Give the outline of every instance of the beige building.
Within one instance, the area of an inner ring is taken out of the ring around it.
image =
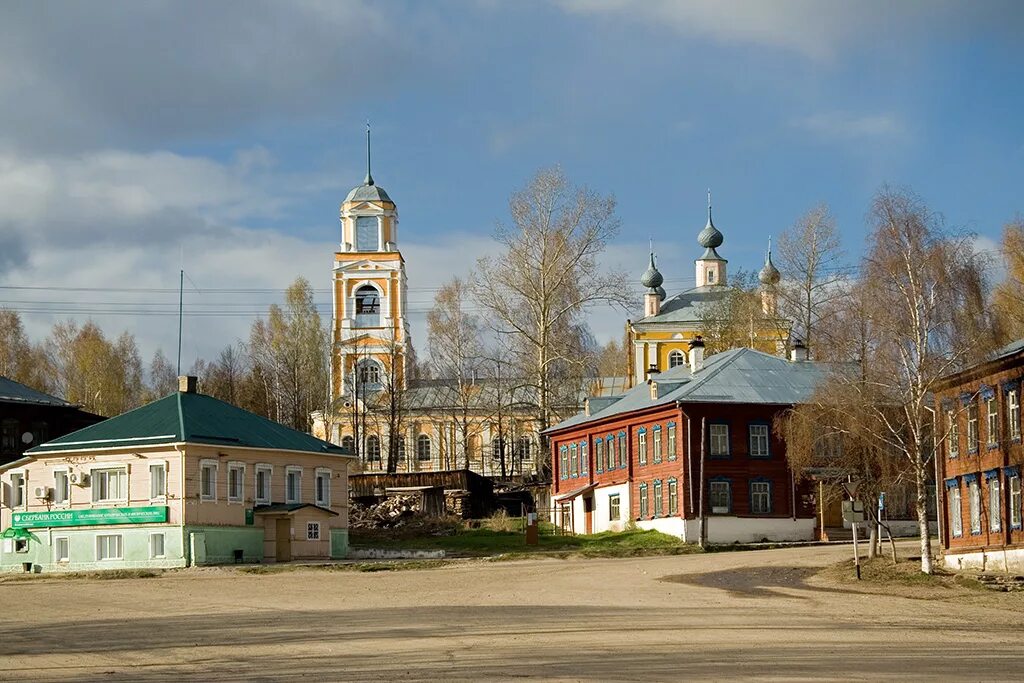
[[[46,571],[146,567],[176,567],[201,564],[317,560],[342,557],[347,553],[348,472],[352,459],[342,449],[195,391],[195,378],[182,378],[182,390],[145,406],[33,448],[21,459],[0,467],[3,496],[0,512],[0,570],[13,571],[30,565]]]

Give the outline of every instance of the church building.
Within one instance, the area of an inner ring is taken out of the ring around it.
[[[707,223],[697,236],[698,245],[705,250],[695,261],[696,286],[668,298],[663,285],[664,277],[657,268],[653,251],[649,266],[640,279],[645,291],[643,317],[638,320],[628,320],[626,325],[628,362],[626,386],[631,387],[643,381],[652,373],[687,365],[689,342],[699,335],[711,343],[709,327],[715,327],[714,314],[727,309],[737,290],[729,284],[727,269],[728,261],[717,252],[724,242],[724,234],[713,224],[710,193],[708,199]],[[777,317],[777,289],[782,276],[772,262],[770,242],[764,265],[759,274],[761,311],[749,321],[749,337],[744,345],[767,353],[784,355],[790,331],[790,323]]]

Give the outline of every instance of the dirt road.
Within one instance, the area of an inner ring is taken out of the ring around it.
[[[270,574],[245,574],[222,569],[175,572],[158,578],[121,580],[38,580],[0,584],[0,679],[144,681],[168,679],[218,681],[289,680],[470,680],[528,678],[551,680],[660,680],[757,678],[762,680],[883,679],[1024,679],[1024,615],[1020,598],[984,593],[968,599],[914,599],[862,593],[808,578],[814,568],[846,557],[849,547],[812,548],[635,559],[569,560],[475,563],[418,571],[363,573],[310,569]]]

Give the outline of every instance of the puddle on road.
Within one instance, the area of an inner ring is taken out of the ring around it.
[[[818,592],[837,592],[833,590],[807,585],[807,579],[815,574],[816,570],[812,568],[782,567],[754,567],[741,568],[698,574],[669,575],[661,577],[658,581],[683,584],[723,590],[736,597],[756,598],[777,595],[777,589],[795,589]]]

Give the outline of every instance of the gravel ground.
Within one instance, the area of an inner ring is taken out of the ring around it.
[[[230,569],[178,571],[155,578],[114,580],[41,578],[0,584],[0,680],[210,681],[309,680],[610,680],[757,679],[761,680],[912,679],[1018,680],[1024,678],[1024,601],[1021,596],[955,589],[901,590],[898,596],[872,593],[816,576],[814,569],[846,558],[850,547],[836,546],[634,559],[531,560],[514,562],[465,562],[434,569],[369,573],[309,569],[250,575]]]

